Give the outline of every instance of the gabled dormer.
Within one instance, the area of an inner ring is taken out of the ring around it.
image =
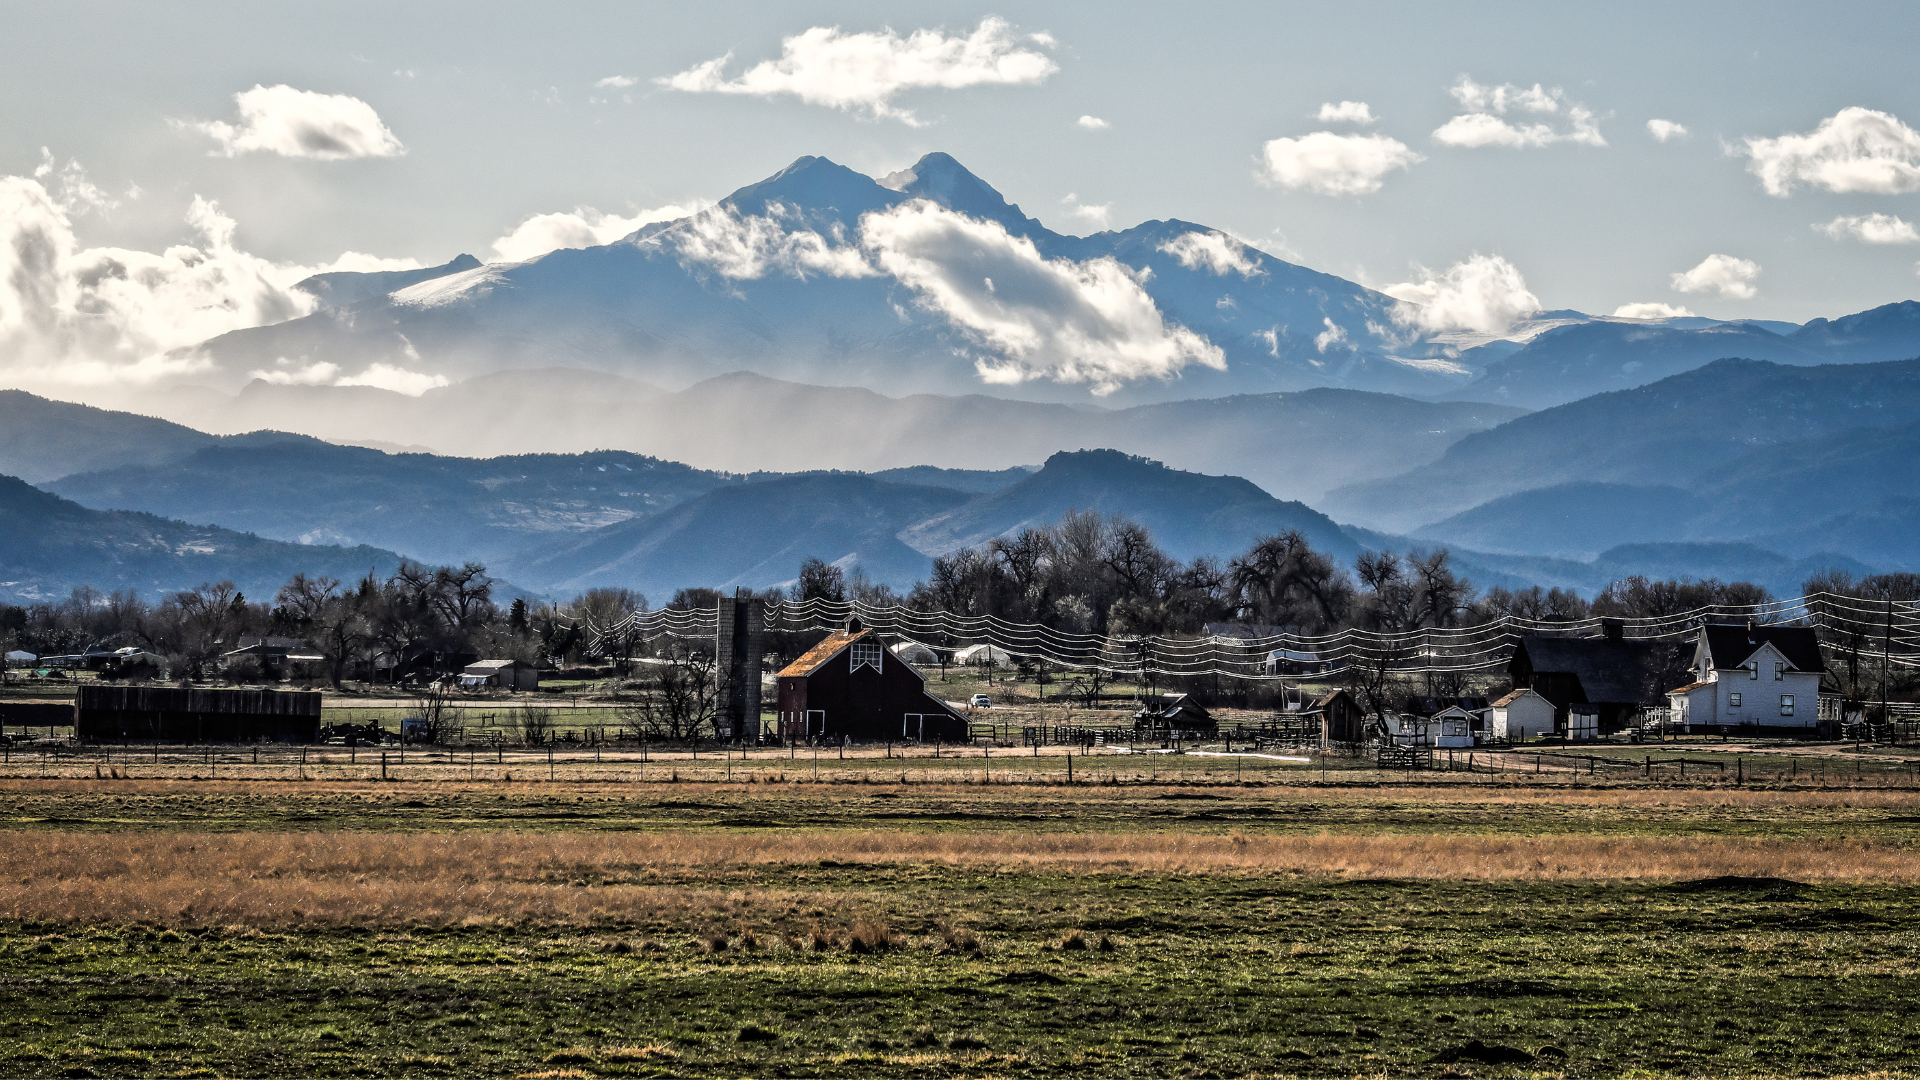
[[[1749,621],[1746,625],[1710,624],[1701,627],[1693,664],[1696,680],[1701,683],[1733,679],[1782,681],[1790,673],[1817,673],[1824,670],[1815,631],[1809,627],[1781,626],[1759,626]]]

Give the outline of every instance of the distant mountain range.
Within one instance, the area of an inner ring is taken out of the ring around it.
[[[63,600],[74,586],[88,584],[105,591],[134,588],[151,601],[208,582],[231,580],[252,600],[270,600],[281,584],[298,571],[352,581],[368,573],[391,574],[400,559],[394,552],[366,546],[305,545],[265,539],[213,526],[196,526],[143,513],[92,510],[35,488],[12,476],[0,479],[0,602],[20,604]]]
[[[488,375],[413,397],[370,387],[295,387],[255,382],[239,395],[181,395],[152,402],[172,417],[215,432],[283,431],[392,450],[413,446],[464,457],[620,450],[717,472],[745,473],[779,461],[782,472],[833,469],[873,472],[926,465],[988,471],[1036,465],[1058,450],[1105,446],[1166,461],[1178,469],[1245,476],[1283,498],[1315,501],[1335,486],[1389,476],[1438,458],[1455,440],[1525,413],[1519,408],[1469,403],[1428,403],[1387,395],[1335,389],[1183,401],[1118,409],[1013,401],[979,395],[891,398],[860,388],[804,386],[741,373],[718,377],[676,393],[620,377],[579,370],[542,370]],[[213,442],[205,435],[150,422],[138,430],[165,428],[173,441],[146,433],[126,444],[124,462],[152,463]],[[48,478],[113,466],[114,439],[104,431],[88,440],[88,468],[59,471],[56,452],[14,462],[0,451],[0,473],[17,468]],[[21,445],[71,446],[53,409],[37,419],[27,408],[13,408]]]

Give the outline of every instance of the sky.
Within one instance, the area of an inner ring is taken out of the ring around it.
[[[1449,275],[1478,275],[1547,309],[1794,320],[1838,316],[1920,294],[1920,87],[1910,75],[1920,9],[1911,4],[1297,5],[1152,4],[894,5],[121,4],[7,5],[0,82],[0,266],[17,292],[37,247],[71,248],[74,294],[140,347],[173,348],[237,326],[292,316],[284,287],[310,271],[439,264],[464,251],[485,259],[527,257],[543,244],[605,242],[642,221],[702,206],[812,153],[876,176],[945,150],[1051,228],[1080,234],[1173,216],[1228,231],[1281,257],[1415,299]],[[0,286],[0,363],[28,308]]]

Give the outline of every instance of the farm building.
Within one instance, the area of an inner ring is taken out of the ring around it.
[[[1275,649],[1268,652],[1262,663],[1262,672],[1269,676],[1300,676],[1324,674],[1330,665],[1317,652],[1288,649]]]
[[[1531,689],[1554,706],[1557,725],[1565,725],[1570,705],[1596,705],[1600,735],[1610,734],[1633,725],[1642,707],[1665,705],[1665,671],[1671,647],[1662,642],[1625,639],[1618,620],[1602,620],[1603,636],[1595,638],[1571,638],[1529,634],[1521,636],[1508,667],[1514,689]]]
[[[1819,689],[1824,666],[1815,632],[1811,627],[1747,625],[1711,624],[1701,627],[1695,646],[1692,683],[1667,692],[1673,722],[1691,731],[1763,728],[1803,734],[1818,728]]]
[[[251,659],[257,662],[267,678],[275,680],[284,679],[295,673],[298,665],[323,664],[327,658],[316,649],[310,647],[303,639],[271,636],[256,638],[250,635],[241,639],[241,647],[221,655],[221,668],[229,668]]]
[[[872,630],[853,617],[842,631],[833,633],[777,674],[780,732],[789,740],[825,737],[827,741],[966,741],[970,735],[965,717],[926,691],[924,678],[912,665],[888,653]]]
[[[483,660],[467,665],[459,678],[459,685],[464,689],[493,688],[512,690],[533,690],[538,687],[539,675],[534,665],[515,660]]]
[[[1407,700],[1401,712],[1390,720],[1389,732],[1397,743],[1444,748],[1469,748],[1475,744],[1477,729],[1484,726],[1485,699],[1476,698],[1431,698],[1415,697]]]
[[[910,640],[902,640],[889,648],[893,655],[910,664],[920,666],[937,666],[940,662],[938,656],[931,648]]]
[[[1365,709],[1345,689],[1337,689],[1317,699],[1301,712],[1301,717],[1319,720],[1322,746],[1357,745],[1367,742],[1369,738],[1369,727]]]
[[[1210,733],[1217,730],[1217,722],[1205,708],[1189,695],[1180,693],[1166,693],[1149,698],[1133,716],[1136,736],[1148,738],[1168,738],[1197,733]]]
[[[1555,710],[1553,704],[1533,690],[1523,688],[1511,692],[1493,702],[1490,707],[1490,735],[1492,739],[1516,742],[1553,733],[1555,729]]]
[[[75,706],[75,737],[86,741],[137,739],[176,742],[241,742],[252,741],[307,742],[315,740],[320,725],[322,695],[316,691],[295,691],[167,688],[163,687],[83,685],[78,688]]]
[[[1003,668],[1013,667],[1015,662],[1011,654],[996,646],[985,644],[978,644],[955,651],[953,663],[960,666],[991,666]]]

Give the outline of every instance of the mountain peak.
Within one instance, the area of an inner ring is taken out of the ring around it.
[[[851,224],[863,213],[890,205],[898,200],[871,178],[823,157],[802,156],[777,173],[757,183],[740,188],[722,201],[744,215],[765,216],[770,203],[781,203],[806,212],[824,213]]]
[[[912,198],[924,198],[949,209],[973,217],[999,222],[1015,235],[1028,235],[1040,228],[1039,224],[1026,216],[1017,205],[1011,204],[995,189],[970,171],[950,155],[943,152],[933,152],[925,155],[910,168],[881,178],[878,184]]]

